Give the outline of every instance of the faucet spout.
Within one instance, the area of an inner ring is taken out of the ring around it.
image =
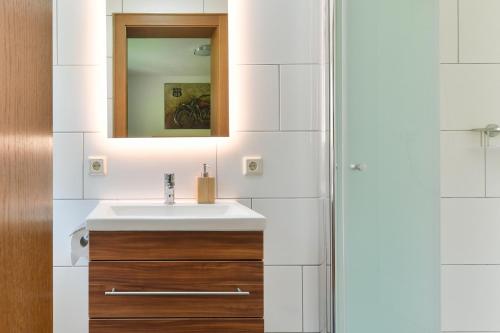
[[[164,193],[165,203],[171,205],[175,204],[175,174],[173,173],[166,173],[164,176]]]

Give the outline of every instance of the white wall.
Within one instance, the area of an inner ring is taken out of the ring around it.
[[[491,123],[500,124],[500,0],[440,0],[441,6],[441,117],[442,181],[442,330],[449,332],[500,332],[500,142],[500,138],[492,139],[490,148],[480,148],[479,134],[468,131],[473,128],[479,128]]]
[[[231,113],[231,138],[202,139],[107,139],[106,105],[111,105],[112,98],[109,81],[106,101],[106,63],[111,64],[111,58],[106,59],[106,20],[111,23],[104,0],[54,0],[54,279],[54,333],[87,333],[87,264],[81,261],[78,267],[71,267],[68,235],[75,226],[83,222],[89,211],[102,199],[160,199],[162,195],[162,173],[173,170],[177,176],[177,195],[182,198],[194,198],[194,182],[202,163],[209,162],[218,176],[218,197],[238,199],[269,217],[268,228],[265,234],[265,315],[267,332],[319,332],[318,271],[322,259],[319,243],[320,236],[321,200],[324,185],[319,176],[319,161],[325,160],[321,148],[324,135],[321,93],[323,79],[322,52],[322,0],[230,0]],[[227,8],[222,0],[108,0],[108,13],[116,11],[218,12]],[[264,160],[264,175],[260,177],[246,177],[242,175],[242,156],[261,155]],[[88,177],[86,157],[90,155],[106,155],[108,159],[108,177]]]

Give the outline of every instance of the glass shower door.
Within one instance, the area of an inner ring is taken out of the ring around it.
[[[335,327],[337,333],[439,333],[440,260],[439,245],[439,120],[438,95],[438,0],[347,0],[336,2],[336,79],[335,136],[336,161],[335,210]]]

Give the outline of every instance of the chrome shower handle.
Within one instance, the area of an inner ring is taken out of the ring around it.
[[[354,171],[358,171],[363,172],[361,171],[366,171],[368,167],[366,163],[359,163],[355,164],[350,164],[350,169]]]
[[[486,127],[482,128],[477,128],[470,130],[472,131],[481,133],[480,134],[480,146],[482,147],[484,146],[489,147],[489,142],[491,137],[492,138],[498,136],[500,133],[500,127],[496,124],[488,124]]]

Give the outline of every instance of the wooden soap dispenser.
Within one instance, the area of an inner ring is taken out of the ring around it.
[[[211,204],[215,203],[215,178],[209,176],[207,164],[203,164],[203,169],[201,177],[197,177],[197,202],[200,204]]]

